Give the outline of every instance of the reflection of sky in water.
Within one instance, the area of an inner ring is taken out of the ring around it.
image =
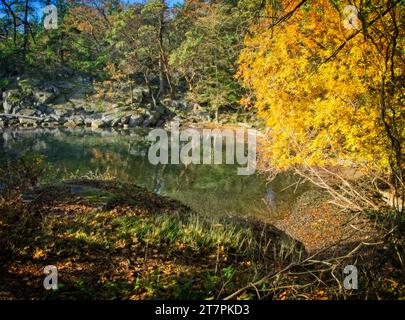
[[[189,206],[198,212],[206,214],[234,214],[270,218],[289,211],[297,198],[308,186],[298,187],[295,194],[292,187],[282,192],[285,187],[294,183],[295,177],[291,175],[281,175],[269,183],[264,175],[256,174],[249,176],[237,176],[237,165],[169,165],[151,165],[147,158],[148,145],[144,139],[146,132],[128,131],[120,133],[112,131],[99,131],[95,132],[85,129],[70,129],[54,130],[38,129],[36,130],[4,130],[0,136],[0,158],[3,162],[5,159],[12,160],[16,155],[28,151],[42,154],[55,171],[57,169],[65,175],[77,172],[82,175],[86,174],[90,171],[107,172],[111,175],[124,181],[128,181],[144,187],[156,193],[176,199]]]
[[[265,198],[267,203],[269,207],[274,207],[275,205],[275,194],[272,189],[273,188],[269,188],[266,193]]]

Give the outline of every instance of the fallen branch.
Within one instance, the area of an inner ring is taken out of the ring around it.
[[[16,114],[10,114],[0,113],[0,117],[18,118],[24,118],[34,120],[43,120],[43,118],[39,117],[31,116]]]
[[[281,270],[267,275],[256,281],[250,283],[244,287],[227,296],[222,300],[229,300],[239,295],[239,294],[253,286],[255,287],[270,279],[271,279],[290,270],[294,267],[301,266],[307,266],[308,264],[312,265],[320,263],[325,264],[329,266],[333,266],[331,262],[337,262],[343,259],[345,259],[351,256],[363,247],[364,243],[360,242],[356,247],[347,254],[336,258],[332,258],[323,260],[315,260],[314,258],[322,253],[335,246],[339,241],[326,247],[314,253],[308,257],[301,261],[291,263]],[[310,274],[316,277],[311,270],[306,270],[305,273]]]

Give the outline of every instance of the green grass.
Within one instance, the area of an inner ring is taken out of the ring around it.
[[[196,251],[202,248],[214,248],[219,244],[223,245],[230,249],[240,252],[245,244],[252,240],[252,231],[248,229],[237,228],[235,225],[229,224],[228,225],[220,224],[213,219],[209,220],[205,219],[198,215],[193,214],[185,219],[176,214],[171,216],[155,216],[143,218],[135,217],[119,217],[113,220],[113,225],[117,226],[117,231],[119,235],[124,236],[136,235],[138,238],[151,243],[172,243],[179,241]]]

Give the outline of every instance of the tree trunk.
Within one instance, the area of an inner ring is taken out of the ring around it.
[[[24,71],[26,60],[27,51],[28,47],[29,33],[28,17],[29,7],[29,0],[25,0],[24,18],[23,23],[24,21],[24,38],[22,56],[22,62],[20,72],[23,73]]]
[[[171,79],[168,68],[168,65],[164,49],[163,41],[164,23],[164,15],[166,7],[165,1],[161,0],[162,9],[159,16],[158,38],[158,42],[160,54],[159,59],[159,92],[158,96],[160,97],[167,94],[169,89],[170,98],[173,99],[174,97],[174,92],[173,87],[171,83]]]

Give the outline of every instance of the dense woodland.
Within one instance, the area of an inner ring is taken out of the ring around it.
[[[125,88],[129,89],[132,84],[143,84],[147,86],[153,99],[158,100],[168,96],[174,98],[180,92],[187,91],[190,100],[203,104],[214,111],[220,108],[237,107],[242,94],[241,87],[234,78],[237,66],[237,58],[243,44],[243,38],[251,8],[242,1],[240,5],[235,1],[216,1],[207,3],[203,1],[186,1],[184,5],[169,6],[163,1],[148,1],[143,4],[126,5],[118,1],[56,1],[59,27],[55,30],[46,30],[43,26],[43,6],[54,2],[18,1],[1,1],[1,75],[15,75],[27,72],[41,73],[45,77],[53,77],[59,74],[80,73],[90,75],[103,84],[103,92],[116,93],[118,88],[125,93]]]
[[[292,171],[328,192],[331,204],[340,210],[375,215],[383,220],[383,238],[393,242],[389,255],[397,257],[397,267],[402,275],[405,267],[403,260],[404,248],[402,236],[405,226],[405,177],[404,14],[404,0],[187,0],[177,4],[163,0],[134,1],[108,0],[0,0],[0,91],[7,91],[17,77],[34,77],[50,81],[78,75],[89,77],[100,100],[133,102],[133,87],[145,86],[153,109],[166,100],[183,99],[208,113],[211,120],[217,120],[219,114],[233,115],[243,111],[258,117],[262,122],[258,129],[265,133],[267,143],[261,147],[259,157],[262,170],[275,175],[281,172]],[[58,8],[58,29],[45,29],[43,7],[51,4]],[[347,5],[355,5],[356,12],[346,10]]]

